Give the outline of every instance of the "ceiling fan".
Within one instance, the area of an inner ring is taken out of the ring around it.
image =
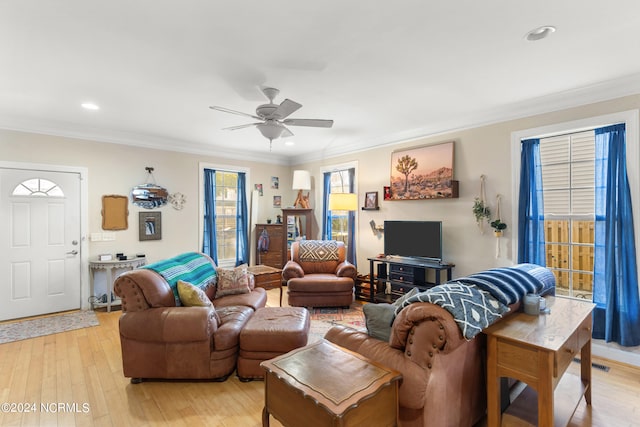
[[[253,126],[257,127],[261,134],[270,141],[270,145],[274,139],[293,136],[293,133],[284,125],[291,126],[301,126],[331,128],[333,124],[333,120],[312,119],[304,119],[286,118],[290,115],[302,107],[302,105],[289,99],[286,99],[278,105],[273,102],[274,98],[279,94],[280,90],[266,86],[262,91],[269,101],[269,103],[258,106],[255,115],[229,109],[224,107],[214,106],[210,106],[211,109],[252,118],[261,122],[247,124],[224,128],[223,130],[234,130],[241,129]]]

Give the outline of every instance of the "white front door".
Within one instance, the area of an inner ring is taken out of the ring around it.
[[[0,320],[11,319],[77,309],[81,307],[81,243],[80,174],[75,172],[62,172],[0,168]]]

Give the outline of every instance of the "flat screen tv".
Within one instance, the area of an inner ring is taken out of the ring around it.
[[[441,261],[442,259],[442,221],[384,221],[384,254],[387,256],[398,256],[422,258]]]

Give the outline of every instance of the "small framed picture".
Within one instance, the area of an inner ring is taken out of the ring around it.
[[[383,187],[384,191],[384,200],[391,200],[391,187],[389,186],[385,186]]]
[[[161,240],[162,233],[161,216],[161,212],[139,212],[139,241],[156,240]]]
[[[281,208],[281,196],[273,196],[273,207],[279,208],[280,206]]]
[[[254,188],[257,192],[258,191],[259,196],[263,196],[263,184],[254,184]]]
[[[378,193],[379,192],[376,191],[372,192],[366,192],[365,195],[365,203],[363,209],[366,210],[374,210],[378,209]]]
[[[272,176],[271,179],[271,188],[274,189],[279,189],[279,178],[274,176]]]

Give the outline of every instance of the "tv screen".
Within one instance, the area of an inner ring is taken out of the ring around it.
[[[427,258],[437,260],[442,260],[442,221],[384,221],[384,254],[388,256],[401,256]]]

